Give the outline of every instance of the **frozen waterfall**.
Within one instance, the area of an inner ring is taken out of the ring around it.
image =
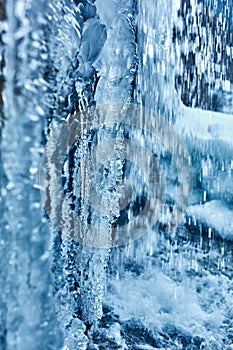
[[[232,1],[210,0],[41,0],[0,0],[1,45],[0,50],[0,181],[0,223],[0,350],[39,350],[186,349],[229,350],[233,348],[233,258],[232,253],[233,225],[233,62]]]

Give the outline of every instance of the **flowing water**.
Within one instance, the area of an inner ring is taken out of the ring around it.
[[[1,160],[0,313],[0,349],[60,349],[64,350],[79,349],[233,349],[233,315],[232,250],[233,228],[232,212],[233,200],[233,127],[232,2],[216,0],[147,0],[59,0],[41,1],[8,0],[0,2],[1,47],[0,92]]]

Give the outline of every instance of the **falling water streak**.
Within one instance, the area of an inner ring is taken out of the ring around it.
[[[222,111],[226,113],[232,113],[232,107],[231,95],[232,87],[232,58],[231,49],[232,35],[231,31],[232,21],[232,7],[229,2],[209,1],[200,2],[194,1],[188,2],[184,2],[178,14],[178,19],[173,30],[173,41],[175,44],[180,64],[178,68],[176,79],[176,87],[181,95],[181,99],[185,105],[190,106],[217,111]]]
[[[174,78],[176,71],[176,58],[174,54],[174,49],[171,41],[173,24],[176,19],[176,13],[177,3],[172,1],[165,1],[167,2],[157,1],[155,5],[153,2],[138,1],[137,27],[138,35],[138,41],[140,60],[139,71],[137,77],[137,102],[157,112],[170,120],[174,119],[179,103],[178,97],[174,85]]]
[[[172,30],[177,15],[176,13],[178,4],[171,1],[163,2],[157,1],[155,5],[153,2],[146,2],[142,0],[137,2],[137,7],[135,19],[137,31],[137,38],[138,68],[135,79],[135,102],[139,103],[148,108],[146,118],[154,118],[150,111],[155,111],[163,117],[170,121],[174,121],[176,116],[179,112],[179,99],[175,89],[175,75],[177,71],[175,54],[175,50],[172,44]],[[120,271],[124,264],[124,258],[135,260],[138,264],[142,263],[143,258],[147,251],[151,251],[151,256],[155,248],[157,240],[153,231],[143,239],[118,251],[116,250],[113,255],[114,266]],[[163,145],[157,140],[151,139],[148,134],[143,135],[140,130],[131,130],[132,136],[141,144],[152,149],[154,154],[165,154],[166,152]],[[135,169],[132,169],[130,178],[134,185],[136,194],[142,190],[142,182],[137,178],[138,174],[134,173]],[[176,179],[176,170],[173,166],[166,174],[167,180]]]

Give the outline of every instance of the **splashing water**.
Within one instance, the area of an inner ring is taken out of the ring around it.
[[[9,0],[0,3],[1,45],[1,101],[1,187],[0,286],[0,349],[229,349],[233,348],[232,281],[232,203],[233,195],[232,168],[232,2],[204,0],[159,1],[107,0],[65,0],[44,2]]]

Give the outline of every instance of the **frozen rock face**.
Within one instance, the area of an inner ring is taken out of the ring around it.
[[[89,2],[73,1],[58,2],[51,3],[51,20],[50,31],[48,39],[48,45],[50,65],[48,72],[49,82],[53,84],[52,94],[53,100],[53,108],[51,109],[52,119],[58,121],[62,118],[66,118],[69,113],[79,110],[83,110],[94,103],[94,94],[97,82],[98,82],[97,73],[93,65],[100,53],[106,40],[106,29],[100,18],[96,13],[96,6]]]
[[[74,2],[57,3],[52,5],[53,21],[51,28],[55,34],[56,30],[59,34],[55,41],[53,36],[49,36],[49,46],[53,88],[52,92],[54,108],[51,113],[47,135],[64,118],[70,113],[80,112],[80,123],[86,123],[84,110],[96,103],[94,93],[98,82],[97,73],[93,65],[100,53],[106,40],[106,28],[97,14],[95,5],[88,2]],[[54,230],[53,235],[53,250],[54,254],[53,267],[55,278],[55,294],[57,302],[57,313],[63,329],[65,338],[65,344],[68,348],[85,347],[87,343],[87,338],[84,334],[85,328],[89,329],[90,325],[98,319],[102,313],[101,302],[105,286],[105,271],[108,255],[108,250],[91,249],[75,242],[65,230],[61,233]],[[81,320],[87,325],[80,328],[79,335],[71,335],[69,331],[76,319]],[[53,186],[53,180],[51,180],[51,188],[52,206],[56,207],[56,202],[60,195]],[[84,152],[88,144],[88,132],[84,129],[82,133],[83,139],[82,149],[76,152]],[[73,162],[73,171],[78,171],[78,164],[75,158],[69,158],[69,162]],[[82,205],[80,210],[85,219],[85,209]],[[61,215],[65,215],[66,211],[62,209]],[[68,171],[67,178],[71,176]],[[58,147],[55,142],[54,147]],[[88,168],[86,176],[88,177]]]
[[[10,348],[29,349],[50,346],[52,340],[54,349],[60,348],[63,341],[67,348],[86,347],[87,338],[84,333],[102,314],[102,300],[105,287],[107,261],[109,256],[109,251],[85,247],[53,228],[49,229],[47,220],[43,216],[43,210],[40,206],[40,200],[38,180],[39,168],[43,147],[58,125],[64,121],[68,115],[80,112],[80,124],[85,123],[85,110],[96,103],[114,101],[116,95],[122,103],[132,99],[134,74],[136,65],[136,46],[134,38],[133,3],[120,2],[114,5],[110,18],[104,13],[105,25],[98,14],[98,6],[89,1],[65,1],[36,4],[33,0],[26,4],[20,1],[9,1],[7,5],[7,33],[4,38],[7,44],[5,73],[8,83],[4,94],[5,104],[4,108],[7,119],[2,138],[2,158],[4,166],[2,178],[7,190],[2,190],[4,214],[3,221],[2,257],[5,253],[9,264],[0,276],[7,281],[6,290],[14,291],[7,302],[7,295],[4,288],[2,295],[2,308],[6,311],[1,319],[3,341]],[[122,174],[123,158],[119,164],[110,164],[109,180],[113,188]],[[82,149],[76,151],[81,155],[88,147],[91,136],[84,127]],[[110,227],[119,214],[119,209],[116,205],[114,212],[105,219]],[[81,214],[85,220],[89,220],[89,215],[85,207],[81,205]],[[109,198],[110,192],[103,177],[104,196]],[[56,207],[56,189],[51,186],[54,207]],[[115,42],[113,35],[117,35],[117,43],[112,55],[111,45]],[[99,140],[105,139],[105,133],[100,130],[98,136]],[[119,139],[123,136],[120,128],[115,132]],[[76,157],[68,162],[74,161],[73,168],[77,172]],[[17,206],[13,205],[15,199],[24,204]],[[35,310],[36,317],[30,315],[31,310]],[[36,290],[31,296],[31,287]],[[123,86],[116,86],[120,80]],[[106,39],[108,30],[110,40]],[[67,173],[67,182],[71,174]],[[83,179],[88,178],[88,171]],[[45,310],[50,310],[45,317]],[[13,144],[9,151],[9,143]],[[52,295],[54,291],[55,304]]]
[[[87,339],[84,333],[85,327],[81,320],[75,331],[65,333],[65,326],[69,331],[73,326],[77,317],[89,324],[101,316],[101,301],[105,284],[105,268],[108,251],[83,250],[80,246],[73,247],[71,242],[61,239],[61,245],[58,241],[59,233],[49,228],[41,207],[38,179],[39,169],[43,145],[53,128],[70,112],[84,109],[94,101],[94,91],[97,80],[97,74],[93,65],[106,41],[106,31],[105,26],[96,14],[96,6],[89,2],[54,2],[37,4],[32,1],[26,4],[20,1],[8,1],[7,6],[7,33],[3,36],[6,47],[6,67],[4,72],[7,77],[7,87],[4,93],[4,108],[6,119],[2,137],[2,160],[4,170],[1,174],[3,215],[2,219],[1,259],[8,262],[0,275],[6,283],[0,283],[3,290],[1,294],[1,345],[18,349],[61,348],[64,334],[68,348],[86,345]],[[53,296],[53,282],[51,268],[55,275],[56,314]],[[53,247],[54,265],[49,250]],[[99,271],[95,268],[97,263],[100,267]],[[14,205],[17,200],[20,204]],[[76,280],[78,275],[79,284]]]
[[[51,27],[54,33],[58,30],[58,43],[54,42],[54,37],[49,36],[50,61],[52,69],[51,81],[53,85],[52,96],[53,109],[51,113],[46,135],[52,134],[57,124],[71,113],[71,118],[78,112],[77,118],[82,128],[80,139],[72,145],[71,150],[64,161],[64,168],[63,185],[67,196],[72,202],[69,208],[62,208],[61,216],[68,217],[71,207],[86,224],[95,224],[108,226],[111,240],[111,227],[119,216],[119,206],[117,202],[107,215],[97,214],[85,204],[83,189],[92,176],[89,167],[81,168],[80,163],[90,149],[94,148],[98,143],[111,138],[112,133],[117,140],[115,144],[116,149],[121,142],[122,130],[117,126],[112,130],[101,126],[98,131],[89,132],[87,126],[87,116],[90,122],[93,115],[84,113],[93,105],[115,101],[124,102],[130,101],[133,91],[132,84],[136,67],[136,47],[134,39],[134,25],[132,17],[133,8],[131,3],[127,4],[119,2],[115,7],[110,19],[106,21],[106,13],[98,10],[98,2],[94,5],[89,2],[75,2],[60,8],[60,4],[53,4],[54,20]],[[62,228],[62,233],[53,231],[54,242],[53,246],[54,256],[53,269],[55,277],[55,293],[58,304],[58,317],[64,329],[68,329],[76,317],[86,324],[86,332],[102,315],[102,302],[106,281],[106,269],[109,256],[109,250],[92,248],[79,243],[70,237],[69,226]],[[100,176],[99,183],[102,198],[107,199],[111,198],[117,183],[122,178],[123,158],[121,154],[118,164],[110,163],[106,167],[108,176]],[[54,156],[50,154],[48,163],[51,178],[50,189],[51,207],[56,208],[59,192],[54,184],[53,160]],[[72,339],[69,334],[65,331],[65,344],[68,348],[79,345],[84,347],[87,342],[87,337]],[[66,14],[64,18],[64,26],[55,20],[58,13],[62,14],[65,10],[72,17],[66,23]],[[72,46],[66,45],[66,38],[73,32],[75,36]],[[85,233],[81,229],[77,236],[83,236],[85,241]],[[55,141],[51,147],[56,151],[57,145]],[[61,132],[58,142],[65,136]],[[76,179],[81,176],[81,185]],[[112,81],[112,70],[116,81]],[[107,25],[101,19],[102,13]],[[60,56],[64,51],[64,57]],[[108,24],[111,19],[112,25]],[[122,86],[118,84],[121,80]]]

